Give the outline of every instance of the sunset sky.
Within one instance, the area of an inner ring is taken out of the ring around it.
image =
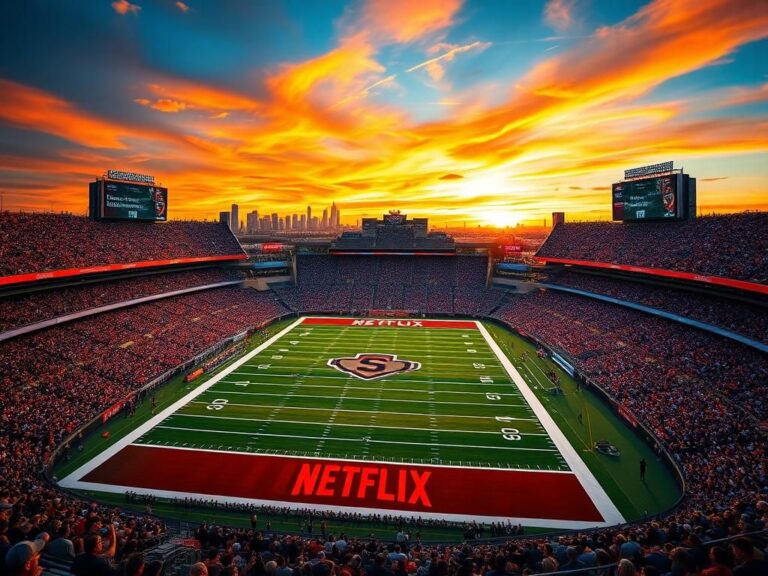
[[[210,218],[235,201],[245,210],[302,212],[309,203],[316,211],[336,200],[346,223],[396,207],[413,216],[430,216],[435,224],[509,224],[539,221],[554,210],[564,210],[570,219],[609,219],[610,183],[621,178],[625,168],[671,160],[698,179],[699,206],[705,213],[768,209],[768,2],[761,0],[485,0],[252,0],[105,0],[57,1],[27,0],[0,5],[0,186],[4,209],[86,211],[88,182],[111,168],[152,174],[168,187],[170,218]]]

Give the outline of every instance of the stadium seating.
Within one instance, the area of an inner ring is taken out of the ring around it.
[[[656,286],[634,282],[627,279],[613,278],[570,272],[566,272],[541,281],[594,293],[640,304],[720,327],[768,344],[768,315],[763,307],[729,298],[677,289],[667,286]]]
[[[265,293],[229,287],[182,295],[105,313],[0,343],[0,503],[13,505],[5,519],[0,509],[0,540],[7,536],[10,544],[44,531],[68,533],[79,548],[86,518],[96,517],[115,522],[123,535],[116,561],[158,543],[167,529],[153,516],[121,513],[71,497],[45,483],[41,473],[45,460],[67,435],[160,374],[184,362],[217,342],[286,313],[274,293],[294,311],[344,312],[374,308],[401,308],[423,312],[490,316],[567,354],[578,370],[615,397],[656,433],[682,467],[689,492],[681,507],[663,519],[625,527],[548,537],[525,537],[512,523],[467,524],[468,537],[517,537],[499,544],[416,545],[421,527],[443,522],[304,510],[292,512],[304,523],[308,518],[318,532],[323,522],[378,521],[383,529],[381,539],[310,538],[309,534],[273,535],[213,525],[197,531],[202,548],[215,547],[210,565],[235,563],[261,575],[276,572],[271,560],[306,574],[322,573],[319,562],[341,576],[362,576],[364,570],[382,575],[457,576],[549,571],[566,565],[574,554],[593,567],[629,558],[635,566],[664,565],[663,572],[696,574],[708,564],[706,542],[768,527],[766,435],[768,360],[757,352],[695,329],[623,307],[546,289],[519,297],[485,287],[486,259],[474,257],[389,258],[298,256],[298,285]],[[158,226],[95,224],[79,217],[46,215],[28,221],[29,215],[1,213],[0,218],[0,275],[131,260],[240,252],[232,237],[213,224],[177,223]],[[544,248],[552,255],[663,267],[765,282],[765,229],[756,215],[705,221],[708,232],[723,240],[722,253],[740,256],[737,263],[694,242],[696,232],[679,231],[688,251],[650,256],[636,245],[633,233],[608,224],[560,226]],[[81,309],[233,277],[228,273],[210,270],[146,276],[0,300],[0,330]],[[554,280],[561,284],[634,301],[716,324],[765,341],[766,318],[746,304],[723,303],[714,295],[667,299],[668,291],[625,281],[565,273]],[[406,560],[401,563],[390,541],[397,530],[411,534]],[[749,246],[732,234],[753,235]],[[287,510],[261,508],[258,514],[283,513]],[[32,233],[40,237],[32,244],[22,236]],[[89,232],[103,235],[87,241]]]
[[[89,309],[149,296],[215,283],[242,279],[242,273],[232,270],[212,269],[164,273],[159,275],[143,276],[54,289],[0,298],[0,332]]]
[[[474,315],[489,312],[499,305],[505,294],[503,290],[485,288],[487,258],[468,256],[447,257],[345,256],[329,256],[309,255],[297,257],[297,286],[277,288],[276,292],[291,309],[302,312],[341,312],[350,310],[389,309],[405,309],[424,313]]]
[[[239,255],[243,253],[234,236],[224,227],[216,223],[185,221],[174,221],[161,224],[149,223],[121,222],[101,223],[83,217],[61,214],[41,214],[13,213],[0,211],[0,277],[12,275],[113,264],[212,256]]]
[[[705,217],[683,222],[674,222],[631,224],[616,224],[605,222],[569,223],[558,225],[538,252],[537,256],[658,268],[760,283],[768,283],[768,261],[765,257],[768,246],[768,211]]]
[[[57,520],[71,524],[73,528],[92,512],[90,504],[69,497],[47,487],[40,479],[43,466],[55,447],[70,433],[119,400],[134,392],[158,375],[188,360],[223,339],[269,321],[286,312],[269,294],[229,287],[183,295],[106,313],[7,341],[0,345],[0,441],[0,500],[13,504],[11,533],[16,540],[36,534]],[[119,524],[133,527],[135,543],[123,548],[123,554],[155,543],[164,529],[155,519],[124,517]],[[110,510],[97,506],[93,514],[110,515]],[[47,519],[39,520],[41,511],[47,511]],[[30,518],[39,519],[37,524],[28,522]]]

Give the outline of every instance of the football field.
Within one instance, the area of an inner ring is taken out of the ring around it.
[[[248,502],[300,508],[339,509],[453,519],[506,520],[544,527],[583,527],[616,524],[624,518],[526,383],[481,323],[473,321],[307,317],[299,319],[61,481],[64,487],[112,492],[138,491],[173,497],[189,496],[228,502]]]

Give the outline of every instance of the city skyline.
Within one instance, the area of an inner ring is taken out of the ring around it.
[[[244,213],[246,219],[240,218],[240,204],[233,203],[229,211],[220,211],[218,221],[225,224],[233,230],[233,223],[237,223],[237,229],[232,231],[238,234],[247,234],[289,231],[333,231],[340,230],[345,227],[341,222],[341,211],[333,201],[331,206],[323,209],[322,217],[312,216],[312,210],[310,205],[306,206],[306,214],[291,213],[282,215],[277,212],[259,212],[258,208]]]
[[[509,225],[541,221],[559,210],[571,220],[610,219],[610,186],[629,168],[671,160],[697,178],[700,213],[768,210],[768,3],[745,0],[663,0],[487,2],[479,0],[330,0],[326,2],[275,1],[217,4],[191,0],[106,0],[101,3],[4,3],[1,39],[4,57],[0,71],[0,195],[4,209],[86,212],[89,182],[110,168],[152,174],[169,189],[169,219],[209,219],[231,203],[292,215],[336,200],[347,223],[394,208],[441,226]]]

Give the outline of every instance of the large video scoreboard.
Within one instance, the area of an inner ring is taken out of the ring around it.
[[[168,208],[168,193],[167,188],[155,185],[153,181],[145,181],[151,177],[133,178],[134,174],[126,173],[109,172],[107,176],[90,184],[90,213],[92,218],[99,220],[126,220],[152,222],[162,222],[167,220]],[[116,175],[121,179],[114,179]]]
[[[612,184],[612,208],[613,220],[628,222],[649,220],[653,221],[686,219],[695,216],[696,196],[696,179],[679,171],[670,173],[624,180]]]

